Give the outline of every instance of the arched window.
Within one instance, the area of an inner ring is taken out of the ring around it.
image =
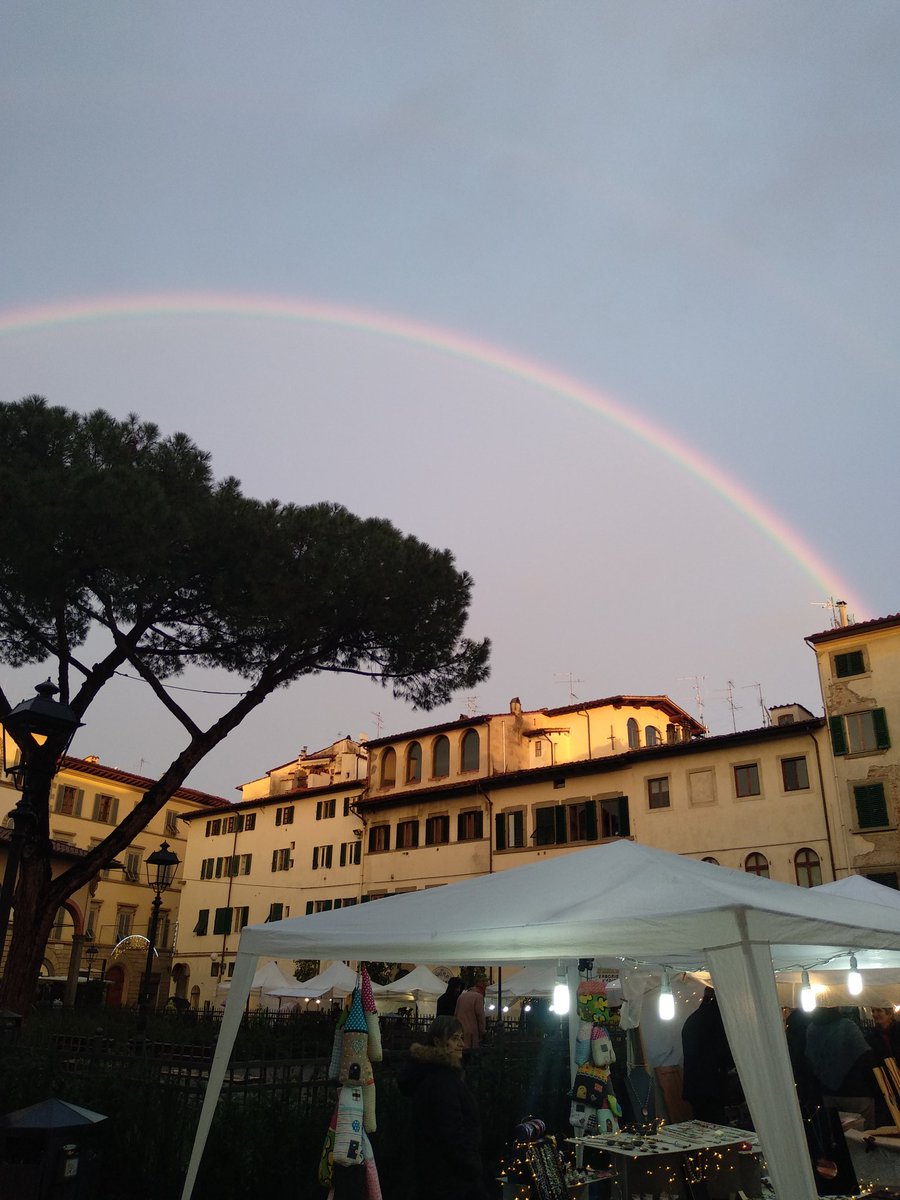
[[[719,865],[718,859],[711,857],[705,857],[700,861],[714,865]]]
[[[392,747],[388,747],[382,753],[380,765],[380,787],[394,786],[396,782],[396,752]]]
[[[661,736],[659,730],[655,726],[649,725],[645,727],[645,742],[646,746],[655,746],[661,744]]]
[[[627,729],[628,745],[630,749],[636,749],[640,747],[640,733],[637,721],[633,718],[629,718],[627,724]]]
[[[469,729],[462,737],[460,755],[461,771],[477,771],[480,765],[480,740],[478,732],[474,729]]]
[[[768,861],[764,855],[758,852],[752,852],[746,856],[744,867],[745,871],[762,877],[769,878],[769,866]]]
[[[819,855],[810,848],[804,847],[797,852],[794,859],[796,882],[801,887],[811,887],[820,885],[822,881],[821,865]]]
[[[422,750],[419,742],[412,742],[408,748],[406,758],[406,783],[412,783],[421,781],[422,775]]]
[[[445,777],[449,775],[450,763],[450,744],[448,738],[444,735],[440,735],[434,740],[432,751],[432,777]]]

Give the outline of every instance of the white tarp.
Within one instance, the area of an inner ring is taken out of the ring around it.
[[[509,974],[504,969],[499,989],[502,1000],[511,1003],[520,998],[527,997],[535,997],[546,998],[552,996],[557,980],[557,960],[524,964],[521,969]],[[498,983],[491,983],[486,990],[486,996],[496,1000],[498,992]]]
[[[900,914],[887,906],[801,888],[690,859],[623,840],[438,889],[428,889],[338,910],[243,929],[233,983],[223,1018],[182,1200],[189,1198],[258,957],[331,957],[393,961],[509,963],[552,958],[574,961],[595,953],[677,971],[708,969],[718,993],[728,1038],[779,1200],[816,1200],[816,1191],[789,1063],[773,969],[847,955],[850,947],[864,950],[868,966],[900,966]]]
[[[286,975],[274,961],[269,961],[259,968],[254,974],[250,990],[265,993],[271,993],[272,989],[288,987],[296,983],[295,979]],[[221,982],[218,986],[218,991],[229,991],[231,987],[231,980]]]
[[[411,997],[417,1001],[435,1000],[445,993],[447,986],[446,981],[437,976],[426,965],[418,965],[412,971],[390,983],[384,985],[382,989],[384,995],[398,997]]]

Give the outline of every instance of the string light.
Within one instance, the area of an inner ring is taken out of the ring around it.
[[[672,1020],[675,1015],[675,999],[671,989],[669,974],[667,970],[663,970],[659,998],[659,1016],[661,1020]]]
[[[817,1005],[815,993],[810,982],[809,971],[804,969],[801,976],[802,984],[800,996],[800,1003],[801,1007],[804,1012],[811,1012],[815,1009]]]
[[[557,971],[557,981],[554,987],[552,1005],[553,1011],[560,1016],[565,1015],[569,1012],[570,1000],[567,978],[564,965],[560,960]]]
[[[857,961],[855,955],[850,954],[850,966],[847,978],[847,988],[850,995],[857,996],[863,991],[863,982],[862,977],[858,969]]]

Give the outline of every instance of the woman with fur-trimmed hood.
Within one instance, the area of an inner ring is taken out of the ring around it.
[[[464,1042],[462,1026],[454,1016],[438,1016],[429,1028],[425,1045],[413,1044],[410,1048],[410,1057],[401,1072],[398,1082],[401,1091],[413,1100],[414,1156],[417,1200],[486,1200],[480,1149],[481,1131],[476,1103],[464,1080],[462,1065]]]

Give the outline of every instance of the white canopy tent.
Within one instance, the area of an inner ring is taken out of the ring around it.
[[[510,963],[557,957],[573,964],[578,958],[596,953],[674,970],[709,969],[720,1000],[726,1032],[779,1200],[817,1200],[786,1046],[773,969],[845,954],[858,947],[868,967],[900,965],[900,914],[886,906],[803,889],[686,858],[623,840],[454,885],[388,898],[372,904],[244,928],[239,946],[233,984],[224,1015],[182,1198],[190,1196],[258,957],[341,957],[398,961]]]
[[[251,985],[250,993],[258,993],[261,1008],[265,997],[275,994],[273,990],[292,986],[296,981],[286,975],[274,961],[269,961],[255,971]],[[231,980],[220,982],[217,991],[229,992],[232,985]]]
[[[341,998],[350,994],[357,985],[358,973],[344,962],[339,960],[331,963],[325,970],[305,981],[285,981],[284,985],[271,990],[269,994],[280,999],[320,999],[328,995]],[[378,990],[375,984],[372,990]]]
[[[445,993],[447,986],[446,981],[437,976],[426,965],[418,965],[411,971],[392,982],[384,985],[382,991],[384,995],[403,998],[411,997],[416,1001],[436,1000]]]

